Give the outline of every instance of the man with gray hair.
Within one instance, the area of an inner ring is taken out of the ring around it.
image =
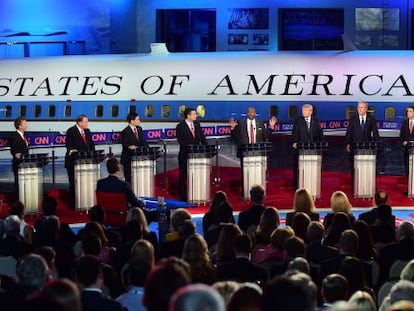
[[[400,301],[410,301],[414,302],[414,283],[410,281],[406,280],[400,280],[392,287],[390,293],[384,300],[381,305],[379,310],[388,310],[388,307]]]
[[[20,225],[20,221],[19,217],[15,215],[11,215],[4,219],[3,224],[4,235],[0,241],[0,256],[13,256],[17,260],[23,256],[31,251],[31,246],[25,242],[19,234]]]
[[[381,274],[380,277],[380,281],[386,279],[389,273],[390,268],[395,261],[399,260],[408,261],[414,258],[414,227],[412,223],[406,221],[401,223],[396,232],[397,240],[396,242],[384,247],[380,250],[379,257],[379,262]]]
[[[209,286],[202,284],[192,284],[179,288],[172,297],[170,301],[169,307],[169,311],[191,311],[195,310],[202,311],[225,311],[225,307],[224,300],[216,290]]]

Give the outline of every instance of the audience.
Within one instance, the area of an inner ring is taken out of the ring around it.
[[[308,190],[303,188],[304,189],[296,189],[294,197],[294,211],[286,214],[286,226],[293,226],[293,216],[298,212],[302,212],[308,215],[312,221],[319,221],[319,213],[317,213],[314,203],[314,201],[311,195]]]
[[[219,311],[226,311],[225,305],[223,299],[217,291],[210,287],[202,284],[193,284],[184,286],[178,289],[172,297],[169,304],[169,311],[196,311],[194,310],[206,311],[210,310]]]
[[[19,231],[19,235],[23,238],[26,243],[31,244],[32,244],[35,238],[35,232],[33,226],[29,225],[24,219],[25,215],[25,208],[24,204],[20,201],[15,201],[9,208],[9,215],[14,215],[18,216],[20,220]]]
[[[359,311],[376,311],[377,309],[376,305],[373,298],[372,297],[369,293],[362,291],[357,291],[350,297],[349,301],[353,307],[354,307]]]
[[[349,292],[347,279],[341,274],[333,273],[335,274],[330,274],[325,277],[322,282],[321,290],[321,294],[323,301],[322,308],[328,308],[332,306],[335,302],[348,299],[348,292]]]
[[[261,216],[264,210],[265,191],[263,187],[259,185],[253,185],[250,190],[250,198],[252,205],[248,210],[240,212],[238,220],[238,224],[241,230],[246,233],[254,232],[259,224]]]
[[[255,310],[259,311],[261,307],[262,296],[263,292],[261,287],[254,283],[243,283],[233,294],[231,297],[227,307],[227,311],[255,311]]]
[[[228,202],[227,194],[223,191],[217,191],[214,196],[208,210],[204,215],[202,221],[203,234],[205,235],[206,233],[212,225],[219,225],[220,221],[217,216],[218,211],[220,206],[222,202]],[[234,224],[234,219],[232,215],[232,221]]]
[[[332,212],[327,214],[324,218],[323,223],[326,229],[329,229],[332,222],[333,218],[334,215],[340,212],[342,212],[348,215],[352,224],[355,220],[355,219],[351,211],[352,207],[346,194],[342,191],[336,191],[332,193],[330,200],[330,206],[332,210]]]
[[[319,264],[324,261],[336,257],[338,254],[338,249],[328,246],[322,244],[322,242],[325,232],[323,225],[316,221],[312,221],[309,225],[307,229],[307,237],[308,243],[306,249],[306,259],[311,263]]]

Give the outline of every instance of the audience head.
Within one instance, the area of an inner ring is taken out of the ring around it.
[[[234,293],[231,297],[227,307],[227,311],[247,311],[260,310],[263,291],[257,284],[253,283],[243,283]]]
[[[178,289],[172,297],[169,304],[169,311],[191,311],[195,310],[206,311],[214,310],[219,311],[225,311],[226,309],[223,299],[217,291],[211,287],[203,284],[190,284],[182,287]]]
[[[412,301],[405,300],[397,302],[387,309],[387,311],[414,311],[414,302]]]
[[[342,212],[349,214],[351,213],[351,211],[352,205],[351,205],[347,196],[343,191],[336,191],[332,193],[330,200],[331,210],[332,208],[333,213]]]
[[[374,202],[373,202],[375,206],[379,206],[383,204],[387,204],[388,199],[388,195],[386,191],[382,190],[377,190],[374,195]]]
[[[10,215],[5,218],[3,222],[3,229],[5,234],[8,235],[17,235],[19,234],[20,224],[20,219],[18,216],[14,215]]]
[[[308,262],[305,258],[301,257],[297,257],[293,259],[288,263],[288,270],[293,270],[297,271],[302,272],[309,275],[310,273],[310,267]]]
[[[154,247],[149,241],[142,239],[138,239],[133,245],[131,249],[131,259],[141,259],[145,261],[152,267],[154,266],[155,260],[155,254]]]
[[[232,219],[233,213],[233,209],[232,205],[228,202],[227,201],[223,201],[218,205],[216,210],[215,211],[215,215],[217,222],[217,224],[222,223],[230,223]]]
[[[112,175],[117,174],[120,170],[120,164],[118,159],[114,157],[112,157],[108,159],[106,165],[108,173]]]
[[[134,207],[130,209],[129,209],[127,213],[126,219],[126,223],[130,221],[137,221],[140,225],[145,236],[149,234],[148,224],[144,213],[142,209],[138,207]]]
[[[131,243],[133,243],[138,240],[143,238],[144,237],[142,225],[137,221],[133,220],[127,222],[124,227],[124,242]]]
[[[408,300],[409,301],[414,302],[414,283],[410,281],[404,280],[400,280],[394,285],[392,287],[390,291],[389,298],[390,296],[390,304],[392,305],[400,301]]]
[[[215,212],[219,205],[223,202],[227,202],[228,200],[228,198],[225,192],[223,191],[217,191],[214,196],[212,200],[212,202],[210,206],[209,211],[210,212],[214,215]]]
[[[100,205],[93,205],[89,211],[89,219],[91,222],[94,221],[99,223],[102,224],[104,223],[105,215],[105,213],[103,207]]]
[[[407,239],[412,239],[414,236],[414,228],[413,224],[407,221],[405,221],[401,223],[397,230],[397,238],[400,239],[406,238]]]
[[[339,213],[334,214],[332,222],[329,228],[328,228],[326,236],[325,243],[329,243],[328,245],[332,246],[336,246],[336,245],[339,241],[341,234],[346,230],[351,228],[351,222],[348,214],[341,212],[337,212]]]
[[[240,234],[242,235],[238,235],[233,238],[233,249],[236,256],[250,256],[252,249],[252,244],[251,240],[249,236],[245,234]]]
[[[316,211],[315,207],[314,202],[310,193],[307,189],[303,188],[295,190],[294,201],[294,211],[297,212],[302,212],[307,213],[314,212]]]
[[[20,201],[15,201],[9,208],[9,215],[14,215],[18,216],[21,220],[23,220],[25,212],[25,208],[24,204]]]
[[[354,230],[350,229],[348,229],[342,232],[339,242],[340,248],[340,250],[342,253],[351,255],[355,255],[358,249],[359,243],[359,238],[357,234]]]
[[[414,282],[414,259],[409,262],[408,263],[401,272],[400,279],[404,280],[408,280],[409,281]]]
[[[374,301],[372,297],[368,292],[364,291],[357,291],[350,297],[349,301],[357,310],[362,311],[377,311],[376,303]]]
[[[43,198],[42,207],[43,213],[45,217],[47,216],[56,215],[57,207],[57,201],[54,197],[50,196]]]
[[[307,229],[307,238],[309,242],[312,242],[321,243],[323,237],[325,232],[325,229],[323,225],[317,221],[311,221]]]
[[[255,204],[262,205],[264,201],[265,197],[265,192],[264,188],[260,185],[253,185],[250,190],[250,199],[253,204]]]
[[[224,301],[225,305],[229,305],[228,304],[232,296],[237,290],[241,285],[237,282],[233,281],[221,281],[213,284],[212,287],[220,294]]]
[[[180,288],[186,285],[190,284],[189,268],[188,264],[181,260],[180,259],[172,257],[161,261],[152,270],[148,276],[145,283],[145,290],[143,299],[143,303],[145,306],[147,311],[164,311],[168,310],[169,301],[173,294]]]
[[[186,219],[179,228],[178,232],[180,239],[186,240],[184,239],[186,239],[190,236],[194,234],[195,234],[196,228],[195,224],[192,219]]]
[[[52,272],[54,265],[56,256],[56,252],[55,251],[52,247],[48,246],[43,246],[38,249],[37,249],[35,253],[38,254],[44,258],[48,266],[50,272],[51,270]]]
[[[322,280],[321,294],[324,301],[331,304],[337,301],[343,300],[347,300],[348,296],[348,281],[343,275],[334,273],[327,276]]]
[[[305,241],[307,241],[307,229],[311,221],[310,217],[306,213],[302,212],[298,212],[294,214],[293,220],[292,227],[295,233],[295,236],[297,236],[301,238]]]
[[[202,236],[198,234],[193,234],[187,238],[184,244],[182,258],[191,265],[192,262],[200,261],[201,260],[205,262],[210,262],[208,247],[206,242]]]
[[[59,279],[54,281],[53,281],[45,286],[42,291],[41,296],[45,298],[49,302],[54,302],[60,306],[62,311],[82,311],[81,303],[80,292],[76,284],[68,279]]]
[[[28,254],[19,261],[16,268],[16,273],[20,284],[23,290],[27,293],[32,293],[37,291],[41,289],[46,283],[49,278],[49,269],[47,264],[44,258],[37,254]]]
[[[297,257],[305,257],[306,250],[306,246],[304,242],[300,237],[292,236],[286,240],[285,245],[284,247],[287,253],[287,256],[289,259],[293,259]]]
[[[99,259],[95,256],[91,255],[85,255],[77,260],[75,265],[76,277],[79,283],[84,287],[88,287],[101,288],[103,284],[103,276]]]
[[[343,275],[348,281],[349,294],[353,294],[357,290],[361,289],[366,288],[366,283],[364,271],[363,266],[360,260],[355,257],[348,256],[341,262],[339,273]]]
[[[55,215],[50,215],[44,219],[43,226],[43,230],[44,238],[49,239],[53,239],[58,237],[60,230],[60,222],[59,218]]]
[[[225,224],[221,230],[217,243],[216,248],[216,256],[219,261],[230,261],[234,259],[235,255],[233,248],[233,243],[234,237],[243,234],[241,230],[238,225],[232,224]]]
[[[172,214],[170,223],[173,231],[178,232],[181,225],[183,224],[186,219],[190,219],[191,221],[191,216],[189,212],[186,209],[182,208],[177,208],[173,214]]]
[[[292,228],[290,227],[286,227],[284,228],[277,228],[272,232],[271,237],[271,243],[272,247],[281,251],[284,250],[285,244],[287,239],[293,236],[294,236],[294,232]]]
[[[145,260],[137,258],[135,259],[131,259],[129,262],[128,269],[129,279],[131,283],[131,285],[138,287],[143,287],[146,279],[151,270],[152,266],[150,263]]]

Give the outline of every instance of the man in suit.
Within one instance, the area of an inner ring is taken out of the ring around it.
[[[127,115],[127,120],[129,124],[121,133],[122,152],[121,155],[121,163],[123,166],[125,181],[131,184],[131,152],[136,150],[139,147],[148,147],[147,143],[144,139],[142,127],[140,125],[140,116],[136,113],[131,113]]]
[[[79,152],[88,152],[96,150],[93,142],[91,133],[88,127],[88,119],[86,115],[79,115],[76,120],[76,124],[68,129],[66,133],[66,145],[65,168],[66,166],[69,182],[69,206],[71,209],[75,209],[75,191],[74,170],[76,155]]]
[[[188,153],[186,148],[191,145],[207,145],[206,139],[202,131],[200,124],[196,121],[197,117],[196,110],[193,108],[186,108],[184,111],[184,120],[178,123],[176,127],[176,136],[180,147],[178,155],[179,169],[179,189],[180,199],[183,201],[187,201],[187,165]]]
[[[388,204],[388,195],[386,191],[384,190],[378,189],[374,195],[373,202],[375,206],[369,211],[360,214],[358,218],[358,220],[362,220],[366,222],[370,226],[374,225],[374,224],[378,217],[378,206],[386,204]],[[395,216],[392,216],[394,227],[395,225]]]
[[[299,157],[298,148],[300,143],[304,143],[321,142],[323,139],[323,132],[319,121],[313,114],[313,106],[309,104],[304,104],[302,107],[302,116],[298,117],[295,119],[292,131],[292,146],[294,150],[294,161],[293,165],[294,173],[294,190],[298,189],[298,179],[299,175],[298,168],[298,163]]]
[[[11,136],[9,142],[10,146],[10,150],[12,157],[12,168],[14,175],[14,200],[19,200],[19,192],[18,171],[18,167],[21,162],[23,157],[29,153],[29,142],[25,135],[25,132],[27,128],[27,120],[23,117],[19,117],[14,121],[14,125],[16,130]]]
[[[103,280],[103,274],[100,262],[96,256],[91,255],[87,255],[80,258],[77,262],[75,266],[76,275],[77,279],[82,286],[81,300],[82,308],[83,310],[96,311],[115,311],[119,310],[120,311],[125,310],[120,303],[111,299],[104,297],[102,293],[102,289],[104,285]]]
[[[260,221],[260,218],[265,208],[264,207],[265,192],[263,187],[260,185],[253,185],[250,190],[250,199],[252,203],[251,207],[245,211],[240,212],[238,219],[238,224],[241,230],[242,230],[246,233],[250,226],[255,226],[257,227]]]
[[[119,162],[115,157],[108,159],[106,164],[109,175],[105,178],[101,179],[97,182],[97,186],[96,190],[101,192],[112,193],[124,193],[126,200],[130,207],[144,207],[144,201],[138,200],[136,196],[133,192],[130,185],[126,182],[122,181],[119,177],[120,173],[120,167]]]
[[[265,142],[271,135],[274,129],[278,119],[274,116],[269,120],[268,124],[268,128],[266,128],[264,122],[256,119],[256,111],[254,107],[248,107],[247,114],[247,119],[243,119],[238,122],[234,119],[230,119],[229,123],[231,128],[231,136],[232,138],[238,146],[237,151],[237,157],[240,158],[241,174],[241,180],[243,180],[243,156],[242,152],[245,145],[258,143]],[[244,197],[244,191],[247,191],[249,189],[242,189],[242,197]]]
[[[410,106],[406,108],[406,116],[407,118],[402,122],[400,130],[400,140],[403,146],[404,163],[406,175],[408,178],[409,172],[409,157],[408,142],[413,141],[414,141],[414,106]],[[408,195],[408,191],[404,191],[403,193],[404,195]]]

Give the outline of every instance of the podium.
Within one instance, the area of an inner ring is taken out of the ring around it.
[[[211,165],[211,158],[218,153],[215,145],[190,145],[185,148],[188,156],[187,167],[188,202],[197,203],[204,203],[210,200],[210,187]]]
[[[247,144],[240,146],[241,150],[242,163],[243,179],[243,200],[249,200],[249,191],[253,185],[260,185],[266,190],[266,180],[267,160],[267,156],[272,147],[271,143],[267,142],[261,142],[263,143]]]
[[[38,213],[43,200],[43,167],[47,164],[48,160],[48,153],[41,153],[39,154],[32,154],[24,155],[18,167],[19,197],[20,201],[24,204],[27,213]]]
[[[408,154],[408,197],[410,198],[414,198],[414,141],[409,141],[406,146]]]
[[[87,210],[91,207],[96,204],[96,200],[95,191],[97,182],[100,178],[100,164],[105,158],[104,150],[99,150],[95,151],[78,151],[74,156],[75,162],[74,166],[75,198],[75,207],[77,211]]]
[[[376,158],[377,150],[379,146],[379,142],[371,141],[365,142],[355,142],[352,144],[352,148],[354,155],[354,166],[353,170],[354,176],[353,175],[354,196],[356,198],[371,198],[374,196],[376,188]]]
[[[156,164],[156,159],[159,157],[160,153],[159,147],[139,147],[133,151],[130,151],[131,167],[131,185],[134,192],[138,197],[144,196],[147,197],[153,197],[154,195],[155,184]]]
[[[320,198],[321,190],[321,177],[322,155],[323,149],[327,149],[327,142],[309,142],[305,143],[298,143],[298,188],[305,188],[309,191],[313,198]]]

